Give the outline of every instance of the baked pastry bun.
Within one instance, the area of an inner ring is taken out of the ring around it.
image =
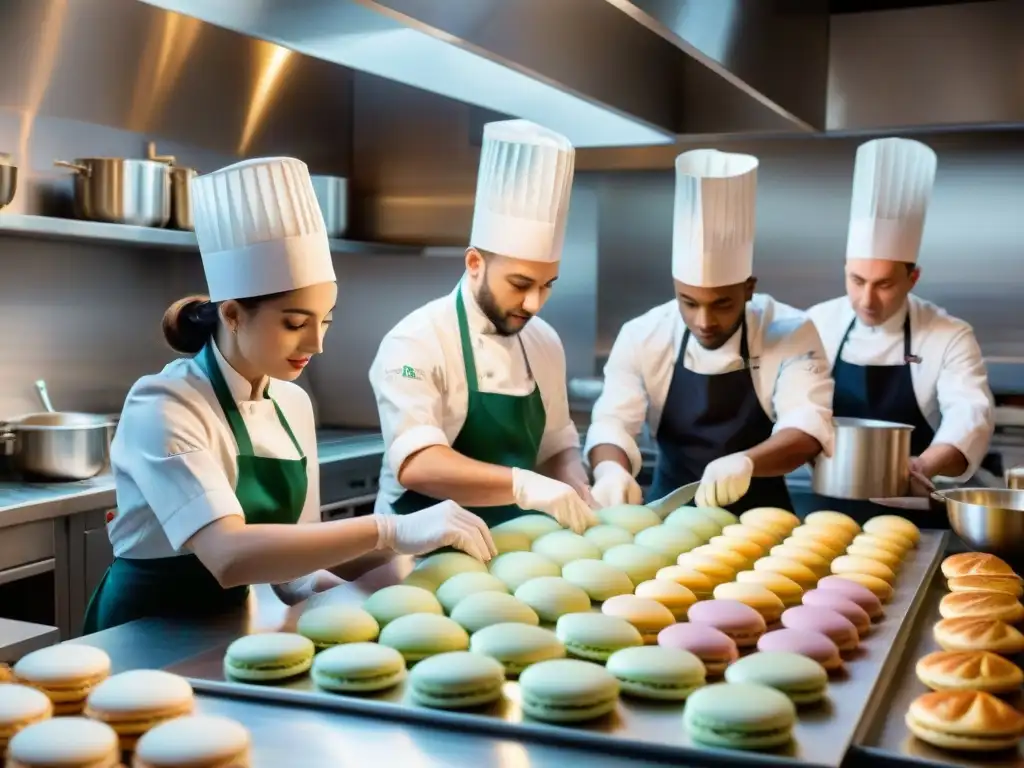
[[[941,565],[942,573],[947,579],[973,575],[984,576],[1002,576],[1019,578],[1007,563],[994,555],[978,552],[957,553],[946,558]]]
[[[967,576],[948,578],[947,585],[951,592],[1000,592],[1012,595],[1019,599],[1024,593],[1024,583],[1015,576],[967,575]]]
[[[1013,595],[997,592],[952,592],[945,595],[940,602],[939,609],[942,618],[973,617],[997,619],[1012,624],[1020,622],[1024,617],[1024,606]]]
[[[1017,691],[1024,682],[1024,674],[1014,663],[1003,657],[988,651],[937,651],[918,659],[915,670],[919,680],[933,690],[975,690],[996,694]]]
[[[1024,733],[1024,716],[1009,705],[989,693],[977,691],[938,691],[924,694],[911,703],[905,718],[906,725],[915,736],[936,747],[968,751],[993,751],[1015,747]]]
[[[945,650],[954,651],[984,650],[1007,656],[1024,652],[1024,635],[1017,629],[1002,621],[986,618],[961,617],[944,619],[936,623],[933,629],[934,640]]]

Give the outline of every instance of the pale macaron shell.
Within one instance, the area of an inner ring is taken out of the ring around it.
[[[429,656],[450,651],[465,650],[469,647],[469,636],[465,629],[451,618],[434,614],[411,614],[400,618],[388,624],[382,631],[378,641],[382,645],[389,646],[400,652],[408,663],[414,663]]]
[[[859,636],[862,638],[871,632],[871,619],[868,613],[859,605],[838,592],[834,591],[815,589],[805,593],[801,602],[806,605],[830,609],[840,613],[853,623],[857,630]]]
[[[206,768],[210,766],[247,766],[250,754],[251,740],[249,732],[242,724],[229,718],[218,716],[191,715],[174,719],[161,724],[149,731],[139,739],[134,755],[135,765],[147,768]]]
[[[898,571],[902,563],[902,558],[891,551],[878,547],[874,547],[861,544],[851,544],[846,551],[846,555],[875,561],[884,565],[891,569],[894,573]]]
[[[510,592],[514,592],[520,586],[530,579],[542,576],[558,576],[561,572],[561,568],[558,564],[543,556],[532,552],[513,552],[500,555],[492,560],[489,567],[491,573],[505,583]]]
[[[298,634],[308,638],[318,647],[323,648],[342,643],[361,642],[370,642],[375,640],[379,634],[379,624],[368,612],[361,608],[351,605],[324,605],[305,610],[299,617],[296,627]]]
[[[94,687],[108,677],[111,667],[110,657],[101,649],[83,644],[62,643],[31,652],[20,659],[14,666],[15,680],[42,690],[58,708],[64,704],[82,702]]]
[[[87,766],[91,768],[116,768],[120,765],[121,749],[117,733],[108,725],[85,717],[76,716],[51,718],[32,725],[18,732],[9,742],[7,753],[8,765],[12,768],[19,766]]]
[[[624,504],[605,508],[597,511],[596,516],[601,523],[622,528],[634,535],[647,528],[656,526],[661,524],[661,519],[653,510],[641,505],[630,505]]]
[[[681,554],[693,550],[702,545],[702,539],[694,532],[682,526],[666,525],[662,524],[641,531],[634,538],[634,543],[661,554],[673,561]]]
[[[731,582],[716,586],[713,596],[717,600],[734,600],[742,603],[759,612],[767,624],[772,624],[778,621],[786,607],[780,597],[763,585],[754,583]]]
[[[720,533],[723,527],[713,518],[702,513],[699,508],[687,507],[680,507],[666,517],[664,524],[684,527],[698,536],[703,542]]]
[[[506,675],[516,676],[533,663],[566,657],[565,647],[552,630],[528,625],[507,623],[491,625],[473,634],[470,639],[470,651],[488,656],[504,664]]]
[[[797,706],[820,702],[828,688],[828,673],[824,666],[803,654],[783,651],[758,651],[738,660],[727,669],[725,675],[726,683],[753,683],[768,686],[787,694]]]
[[[863,529],[866,533],[881,535],[886,535],[891,532],[896,534],[912,542],[915,546],[920,539],[920,529],[914,524],[902,516],[888,514],[874,517],[870,519],[864,524]]]
[[[808,514],[804,519],[803,523],[811,525],[820,524],[837,528],[841,528],[845,530],[847,535],[852,537],[858,535],[861,531],[860,525],[850,516],[837,511],[825,510],[820,510]]]
[[[783,537],[788,536],[791,531],[800,525],[800,519],[791,512],[778,508],[764,507],[750,509],[739,516],[741,524],[750,525],[767,530]]]
[[[493,529],[491,532],[492,541],[498,554],[503,554],[508,552],[523,551],[531,551],[532,539],[524,533],[512,530],[501,530]]]
[[[697,571],[707,576],[711,581],[713,586],[730,581],[735,577],[737,569],[723,560],[710,555],[687,553],[678,557],[676,565],[688,570]]]
[[[843,529],[820,524],[803,524],[792,531],[790,536],[797,539],[806,538],[812,539],[825,544],[832,550],[842,552],[849,544],[852,539]]]
[[[754,565],[754,571],[770,571],[779,573],[794,581],[804,589],[812,588],[818,580],[818,576],[812,570],[802,563],[787,558],[777,557],[770,555],[758,560]]]
[[[609,657],[605,668],[619,680],[622,692],[638,698],[666,701],[685,699],[688,695],[705,684],[706,670],[699,657],[686,650],[657,645],[621,649]]]
[[[427,556],[418,562],[411,573],[404,579],[402,583],[421,587],[433,592],[445,581],[458,573],[469,572],[487,572],[487,566],[482,562],[467,554],[459,552],[443,552]]]
[[[619,696],[619,684],[616,678],[601,665],[573,659],[557,659],[532,665],[520,676],[520,691],[523,710],[529,716],[543,721],[558,722],[584,721],[605,715],[615,710]]]
[[[909,542],[895,538],[874,535],[863,533],[855,537],[850,545],[865,546],[883,549],[897,556],[902,560],[910,549]]]
[[[659,570],[655,576],[655,580],[664,580],[673,582],[685,587],[695,594],[698,599],[707,599],[711,597],[716,582],[704,573],[680,565],[673,565]]]
[[[690,623],[677,623],[663,630],[658,637],[658,645],[665,647],[682,649],[695,654],[704,663],[707,675],[717,677],[723,674],[727,666],[740,657],[735,641],[723,632],[709,625]]]
[[[789,536],[781,544],[801,547],[816,553],[830,562],[844,552],[844,547],[838,547],[834,549],[827,543],[819,539],[806,536],[802,537]]]
[[[884,611],[881,600],[867,587],[853,580],[836,576],[829,576],[819,581],[817,588],[821,590],[835,591],[854,602],[866,611],[873,621],[884,617]]]
[[[358,643],[332,647],[318,654],[314,659],[310,676],[317,686],[329,691],[354,692],[379,691],[394,687],[406,678],[406,662],[400,652],[390,647],[376,643]]]
[[[363,608],[374,617],[382,628],[392,621],[402,616],[417,613],[432,613],[443,616],[444,610],[434,593],[423,588],[402,584],[385,587],[371,594],[363,603]]]
[[[671,559],[665,555],[636,544],[623,544],[609,549],[603,553],[602,560],[625,573],[630,579],[634,585],[642,581],[655,578],[657,571],[671,564]]]
[[[835,643],[841,652],[855,651],[859,645],[859,636],[855,625],[843,615],[831,609],[805,605],[801,605],[786,610],[783,614],[781,620],[783,627],[800,631],[817,632],[826,636]]]
[[[131,749],[141,735],[162,722],[191,713],[196,705],[192,687],[185,678],[160,670],[138,669],[115,674],[96,687],[90,694],[84,711],[86,716],[109,725],[118,733],[123,749]]]
[[[727,565],[736,572],[745,568],[749,565],[751,561],[741,553],[724,547],[717,547],[707,544],[694,548],[689,554],[701,556],[706,556],[720,561]]]
[[[589,610],[591,603],[590,597],[584,589],[571,583],[559,576],[554,577],[540,577],[527,581],[516,590],[515,597],[534,610],[542,622],[554,623],[561,615]]]
[[[581,535],[568,530],[561,530],[546,534],[534,540],[531,547],[532,551],[545,557],[561,566],[578,559],[596,559],[601,557],[602,551],[597,544]]]
[[[782,537],[755,527],[741,524],[727,525],[722,530],[721,535],[730,538],[734,538],[755,543],[765,551],[781,541]]]
[[[494,527],[492,531],[503,532],[509,531],[525,535],[532,541],[547,533],[561,529],[561,525],[550,516],[542,514],[527,514],[502,523]]]
[[[685,621],[688,610],[697,600],[696,595],[686,587],[673,581],[655,578],[638,584],[634,593],[639,597],[655,600],[665,606],[673,615],[677,621]]]
[[[843,555],[832,562],[831,571],[833,575],[856,574],[861,574],[881,579],[891,584],[895,581],[895,574],[891,568],[876,560],[848,555]]]
[[[583,535],[586,539],[594,543],[602,553],[614,546],[633,542],[634,538],[633,534],[623,528],[606,524],[599,524],[586,530]]]
[[[243,636],[232,642],[225,651],[224,666],[225,672],[233,678],[254,681],[261,681],[282,679],[303,673],[311,666],[315,648],[311,640],[296,633],[270,632]]]
[[[473,594],[481,592],[495,592],[508,594],[509,590],[505,583],[490,573],[466,572],[451,577],[438,588],[436,596],[446,611],[450,614],[460,601]]]
[[[819,579],[829,573],[830,561],[813,551],[795,544],[780,544],[770,549],[769,556],[779,557],[801,563],[811,570]]]
[[[455,651],[433,655],[415,666],[408,677],[408,687],[414,700],[425,706],[444,709],[460,709],[478,706],[495,701],[501,698],[505,675],[504,667],[500,662],[488,656],[467,651]]]
[[[839,649],[831,639],[819,632],[788,629],[783,628],[771,631],[762,636],[758,642],[758,651],[769,652],[776,651],[798,653],[812,659],[831,672],[841,670],[844,665]]]
[[[616,595],[602,604],[602,613],[624,619],[635,627],[640,633],[646,644],[656,644],[658,632],[677,621],[671,611],[659,602],[652,599],[640,597],[633,595]]]
[[[701,507],[697,508],[700,513],[710,518],[719,524],[723,528],[728,525],[739,524],[739,517],[727,510],[719,507],[709,507]]]
[[[567,614],[558,620],[555,631],[558,638],[564,645],[569,655],[588,660],[603,662],[611,653],[622,648],[643,645],[644,641],[639,631],[625,619],[600,613],[585,613]]]
[[[710,626],[721,631],[733,639],[740,648],[750,647],[754,646],[767,629],[766,623],[761,614],[749,606],[735,600],[721,599],[714,599],[709,601],[702,601],[691,608],[688,615],[689,623]]]
[[[451,614],[451,618],[464,628],[467,632],[472,633],[492,624],[503,623],[522,623],[536,626],[540,623],[538,614],[528,605],[509,594],[492,592],[483,592],[468,596],[459,602]]]
[[[634,585],[629,576],[619,569],[602,560],[579,560],[570,563],[563,567],[561,574],[564,579],[570,583],[581,588],[588,594],[592,601],[601,602],[615,595],[633,593]]]
[[[778,572],[761,570],[759,571],[749,570],[738,573],[736,577],[736,582],[760,585],[765,587],[778,596],[785,606],[789,607],[800,604],[801,597],[805,590],[796,582]]]
[[[7,740],[24,727],[49,718],[53,715],[53,704],[45,693],[25,685],[10,683],[0,683],[0,754]]]
[[[709,540],[708,546],[717,549],[727,549],[739,553],[751,563],[766,553],[765,549],[755,542],[735,537],[730,537],[723,535],[718,535]]]

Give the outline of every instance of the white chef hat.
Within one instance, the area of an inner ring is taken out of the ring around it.
[[[758,159],[750,155],[727,153],[711,149],[702,149],[681,153],[676,159],[672,274],[674,278],[688,285],[703,287],[718,287],[742,283],[752,275],[756,191]]]
[[[867,142],[858,148],[856,156],[846,259],[879,259],[902,262],[916,263],[922,238],[926,213],[930,201],[937,168],[937,157],[932,149],[917,141],[899,138],[885,138]]]
[[[193,218],[211,301],[254,297],[297,289],[336,280],[325,226],[305,163],[293,158],[257,158],[243,161],[191,180]]]
[[[525,120],[491,122],[484,126],[470,245],[493,253],[531,261],[554,262],[561,260],[574,168],[575,150],[566,137]]]

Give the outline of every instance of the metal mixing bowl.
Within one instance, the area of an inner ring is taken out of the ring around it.
[[[961,488],[942,492],[951,526],[956,533],[974,550],[1009,556],[1024,556],[1024,491],[1019,490],[988,488]]]

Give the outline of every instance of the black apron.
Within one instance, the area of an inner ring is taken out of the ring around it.
[[[688,370],[683,363],[690,334],[688,328],[682,340],[656,436],[658,458],[649,497],[659,499],[682,485],[700,480],[708,463],[727,455],[750,449],[771,437],[774,424],[761,407],[752,377],[758,365],[751,366],[745,319],[741,331],[740,353],[744,368],[723,374],[705,375]],[[792,506],[784,477],[756,478],[752,480],[748,493],[727,509],[736,515],[756,507],[774,507],[790,510]]]
[[[914,427],[911,437],[911,455],[917,457],[931,445],[936,433],[921,411],[914,391],[910,365],[919,363],[920,359],[912,353],[912,339],[909,307],[903,328],[904,362],[896,365],[856,365],[842,360],[842,352],[856,321],[855,317],[846,330],[837,351],[832,373],[835,383],[833,406],[833,416],[877,420],[907,424]],[[818,509],[829,509],[849,514],[861,523],[876,515],[897,513],[912,520],[917,525],[930,528],[948,528],[948,519],[928,512],[899,511],[873,504],[865,500],[850,500],[816,495],[815,500]]]

